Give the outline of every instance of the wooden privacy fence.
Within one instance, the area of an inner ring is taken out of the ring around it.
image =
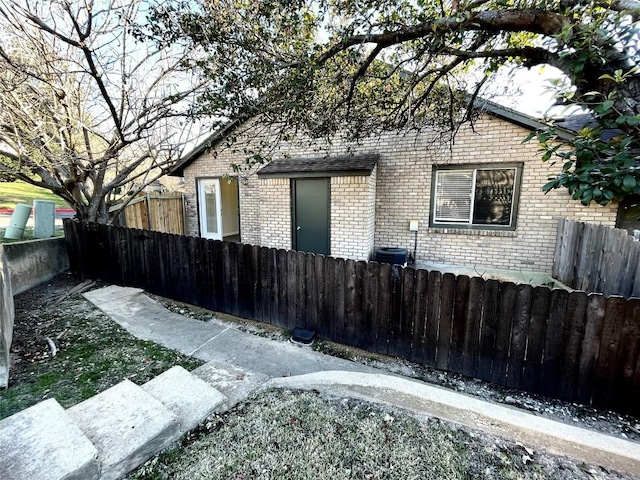
[[[640,242],[636,241],[624,230],[572,221],[566,218],[559,220],[552,273],[553,277],[572,288],[589,292],[603,293],[605,295],[620,295],[626,297],[640,297]]]
[[[298,326],[314,330],[323,338],[375,352],[394,356],[498,384],[571,401],[640,414],[640,300],[556,290],[401,267],[198,238],[65,221],[71,268],[84,277],[99,278],[108,282],[144,288],[150,292],[206,308],[289,328]]]
[[[146,194],[131,201],[124,210],[124,216],[127,227],[148,230],[152,230],[166,233],[185,234],[184,221],[184,214],[183,197],[181,194],[161,195],[156,195]]]

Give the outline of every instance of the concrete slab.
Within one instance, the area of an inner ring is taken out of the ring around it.
[[[156,342],[185,354],[190,355],[213,337],[225,331],[226,327],[193,319],[170,312],[159,303],[145,295],[141,289],[116,286],[110,286],[90,291],[83,294],[86,298],[132,334],[140,338]]]
[[[153,455],[179,438],[180,434],[177,416],[152,396],[128,380],[125,381],[69,409],[68,413],[97,448],[101,471],[101,479],[114,480],[143,463]]]
[[[215,361],[211,361],[191,371],[192,375],[196,376],[224,394],[227,399],[227,408],[231,408],[246,398],[261,385],[271,378],[264,374],[247,369],[241,368],[225,362]]]
[[[9,371],[11,364],[11,358],[10,351],[13,333],[15,313],[13,298],[14,293],[12,289],[12,283],[10,278],[9,267],[4,248],[4,245],[0,245],[0,388],[7,387],[9,378]]]
[[[190,431],[199,425],[206,417],[215,412],[225,411],[227,398],[214,388],[199,378],[193,375],[180,366],[175,366],[140,387],[163,404],[177,416],[182,432]]]
[[[96,449],[56,400],[49,399],[0,421],[0,477],[9,480],[91,480],[99,478],[99,472]]]
[[[295,375],[327,370],[339,370],[375,373],[380,371],[357,363],[316,352],[307,347],[263,338],[236,329],[192,319],[170,312],[156,301],[146,296],[141,289],[116,286],[110,286],[84,293],[85,297],[135,336],[155,342],[205,361],[218,361],[231,364],[272,377]]]
[[[228,363],[272,377],[290,376],[328,370],[339,370],[374,373],[380,370],[351,361],[327,355],[314,351],[307,347],[263,338],[234,329],[229,329],[212,339],[195,352],[195,356],[206,361],[216,360]]]
[[[506,406],[496,404],[446,389],[402,378],[385,375],[336,371],[316,373],[294,377],[273,379],[264,384],[263,388],[288,388],[320,391],[339,396],[346,396],[395,406],[477,429],[517,441],[535,448],[542,448],[551,453],[569,456],[589,464],[602,465],[609,469],[637,474],[640,470],[640,443],[573,426],[528,413]]]

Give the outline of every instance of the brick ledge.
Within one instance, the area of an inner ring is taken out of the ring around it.
[[[432,234],[455,234],[459,235],[480,236],[505,237],[518,237],[518,231],[485,230],[465,229],[448,228],[436,227],[431,227],[427,229],[427,233]]]

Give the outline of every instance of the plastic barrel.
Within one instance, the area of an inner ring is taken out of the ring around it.
[[[55,224],[55,202],[48,200],[33,200],[34,214],[34,229],[33,238],[48,238],[54,236]]]
[[[24,204],[17,204],[11,217],[9,226],[5,230],[4,238],[7,239],[19,240],[23,237],[26,224],[31,213],[31,206]]]

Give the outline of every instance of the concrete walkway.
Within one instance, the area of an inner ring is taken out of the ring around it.
[[[270,388],[313,389],[332,395],[352,397],[403,408],[421,415],[432,416],[521,442],[535,449],[568,456],[588,464],[598,464],[608,468],[640,475],[640,444],[533,415],[508,406],[497,404],[414,380],[390,375],[385,372],[288,343],[266,339],[215,323],[203,322],[172,313],[137,289],[110,286],[86,293],[85,297],[134,335],[202,359],[208,362],[191,373],[177,366],[144,385],[137,386],[127,380],[65,411],[55,400],[48,400],[0,421],[0,472],[13,480],[53,479],[118,479],[179,438],[213,412],[224,412],[256,390]]]
[[[227,363],[272,377],[292,376],[330,370],[354,371],[368,373],[384,373],[379,370],[346,360],[319,353],[307,348],[284,342],[273,341],[232,328],[215,323],[207,323],[170,312],[157,302],[145,295],[141,289],[115,286],[111,286],[85,293],[85,297],[136,337],[155,342],[208,362],[213,360]]]

